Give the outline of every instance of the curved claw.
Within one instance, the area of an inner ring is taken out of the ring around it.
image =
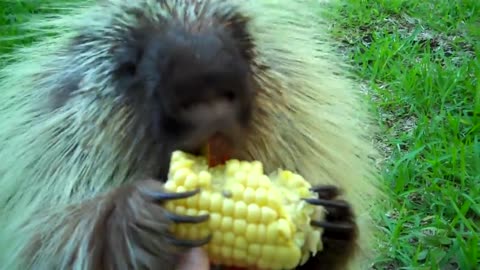
[[[320,205],[325,207],[329,207],[342,208],[347,209],[351,207],[347,204],[343,202],[339,201],[335,201],[323,199],[308,198],[304,198],[305,201],[313,205]]]
[[[166,238],[171,244],[182,247],[192,248],[196,247],[200,247],[208,243],[212,238],[212,234],[210,234],[210,235],[202,239],[196,240],[185,240],[176,238],[170,235],[166,236]]]
[[[324,229],[322,236],[322,241],[326,242],[331,240],[336,241],[350,241],[355,238],[356,232],[356,228],[354,224],[342,223],[335,223],[324,221],[311,221],[311,225],[314,226],[320,227]]]
[[[162,201],[171,200],[184,199],[195,195],[199,193],[201,189],[196,189],[192,191],[183,192],[173,193],[162,192],[156,191],[155,192],[146,190],[144,193],[155,200]]]
[[[196,216],[179,215],[171,212],[166,211],[165,214],[166,217],[170,220],[176,223],[201,223],[206,221],[209,219],[209,215],[208,214]]]
[[[349,233],[355,230],[354,226],[350,224],[340,223],[334,223],[323,221],[318,221],[314,220],[310,222],[312,226],[320,227],[332,233]]]
[[[309,189],[314,192],[316,192],[319,196],[320,198],[327,199],[332,199],[338,196],[342,193],[340,189],[337,187],[333,185],[323,185],[319,186],[315,186]]]

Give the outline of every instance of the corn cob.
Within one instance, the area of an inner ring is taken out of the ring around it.
[[[192,240],[202,238],[212,234],[212,240],[204,246],[213,264],[236,267],[263,269],[292,269],[306,262],[309,257],[322,249],[321,234],[322,230],[311,226],[309,221],[323,219],[323,208],[306,203],[302,198],[310,198],[318,196],[309,190],[310,184],[300,176],[287,170],[279,170],[269,176],[264,174],[262,165],[259,161],[249,162],[232,159],[221,165],[209,168],[207,158],[194,156],[177,150],[172,156],[168,180],[165,185],[166,192],[183,192],[201,188],[200,194],[187,198],[168,201],[164,207],[171,212],[183,215],[197,215],[210,214],[209,220],[199,224],[174,224],[171,228],[173,234],[180,238]]]

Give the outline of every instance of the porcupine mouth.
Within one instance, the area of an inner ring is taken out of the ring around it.
[[[216,133],[210,137],[200,151],[200,153],[206,157],[210,166],[214,166],[218,165],[223,164],[229,159],[233,156],[234,150],[233,144],[229,137],[219,133]]]

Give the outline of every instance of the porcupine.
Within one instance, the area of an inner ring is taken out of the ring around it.
[[[194,194],[168,194],[162,191],[171,152],[178,149],[195,153],[212,135],[221,134],[235,149],[233,157],[264,162],[266,172],[280,167],[296,171],[312,182],[323,200],[310,201],[326,206],[329,211],[327,221],[316,225],[324,228],[324,250],[299,269],[357,269],[370,248],[369,204],[376,196],[374,170],[366,155],[374,152],[369,140],[368,115],[353,83],[346,77],[344,68],[329,41],[325,22],[312,7],[317,1],[286,1],[281,4],[265,0],[246,1],[242,0],[104,0],[69,4],[67,12],[44,20],[32,22],[27,26],[47,36],[34,44],[12,52],[14,61],[1,70],[0,92],[0,185],[2,266],[6,269],[145,269],[173,269],[186,248],[204,245],[209,240],[187,241],[173,237],[165,231],[169,222],[200,222],[205,217],[182,217],[166,212],[161,206],[161,201]]]

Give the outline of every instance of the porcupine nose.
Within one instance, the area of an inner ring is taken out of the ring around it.
[[[181,47],[177,47],[174,55],[172,55],[171,64],[172,79],[177,85],[179,89],[178,94],[185,96],[186,92],[190,92],[191,97],[197,96],[198,101],[202,101],[216,99],[223,99],[229,102],[235,102],[237,97],[235,91],[235,82],[241,79],[242,74],[238,67],[233,55],[229,54],[227,50],[220,45],[218,40],[208,37],[202,37],[200,41],[189,46]]]
[[[220,132],[229,128],[234,123],[238,122],[245,110],[245,105],[248,101],[248,93],[246,80],[248,72],[245,60],[241,58],[237,48],[228,42],[228,38],[221,38],[221,32],[193,33],[181,33],[171,37],[173,43],[172,50],[169,56],[169,63],[168,78],[171,84],[170,88],[174,96],[176,106],[175,111],[198,124],[202,124],[204,127]]]

